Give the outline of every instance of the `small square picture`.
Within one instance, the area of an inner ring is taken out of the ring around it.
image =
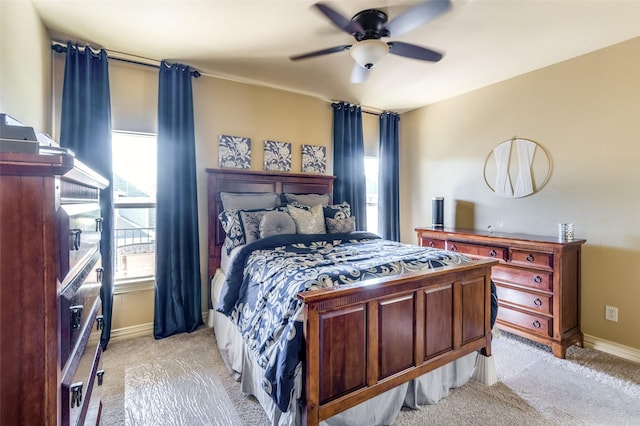
[[[225,135],[219,135],[219,167],[228,168],[249,169],[251,166],[251,138]]]
[[[290,143],[266,140],[264,142],[264,170],[271,170],[289,172],[291,171],[291,145]]]
[[[326,171],[326,147],[322,146],[306,145],[302,145],[302,172],[307,173],[311,173],[324,174]]]

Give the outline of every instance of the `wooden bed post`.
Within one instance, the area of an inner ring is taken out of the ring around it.
[[[311,307],[305,304],[304,311],[306,320],[304,323],[304,335],[306,344],[306,361],[303,365],[303,375],[306,379],[304,382],[304,392],[303,399],[307,401],[302,413],[302,424],[315,426],[319,424],[319,407],[320,403],[319,396],[319,380],[320,374],[319,367],[320,363],[319,356],[319,341],[320,343],[319,328],[320,328],[317,307]]]

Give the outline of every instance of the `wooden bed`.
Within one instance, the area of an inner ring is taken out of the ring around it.
[[[306,347],[306,357],[303,370],[303,424],[313,425],[388,390],[475,351],[480,351],[488,357],[491,353],[490,306],[490,276],[495,260],[479,260],[465,265],[432,269],[421,272],[365,281],[357,284],[298,294],[305,305],[304,332]],[[220,252],[225,236],[218,217],[223,208],[219,192],[260,193],[264,192],[332,194],[334,176],[330,176],[223,169],[208,169],[209,232],[209,276],[210,280],[220,265]]]

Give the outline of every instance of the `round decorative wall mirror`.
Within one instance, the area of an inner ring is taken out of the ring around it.
[[[534,141],[527,139],[514,137],[497,145],[487,156],[484,166],[484,180],[488,187],[499,196],[507,198],[519,198],[528,196],[542,189],[549,180],[552,168],[550,158],[544,149]]]

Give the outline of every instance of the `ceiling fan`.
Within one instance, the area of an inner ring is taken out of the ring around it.
[[[394,41],[386,42],[380,39],[402,34],[411,31],[436,18],[451,8],[451,0],[428,0],[417,4],[390,20],[385,12],[377,9],[368,9],[358,12],[350,20],[326,4],[321,2],[313,5],[331,21],[339,29],[350,34],[355,38],[356,42],[350,45],[342,45],[289,57],[293,61],[305,59],[349,50],[350,54],[356,63],[352,69],[351,78],[351,83],[360,83],[366,81],[370,71],[381,59],[389,53],[410,58],[426,61],[437,62],[443,57],[442,53],[409,43]]]

